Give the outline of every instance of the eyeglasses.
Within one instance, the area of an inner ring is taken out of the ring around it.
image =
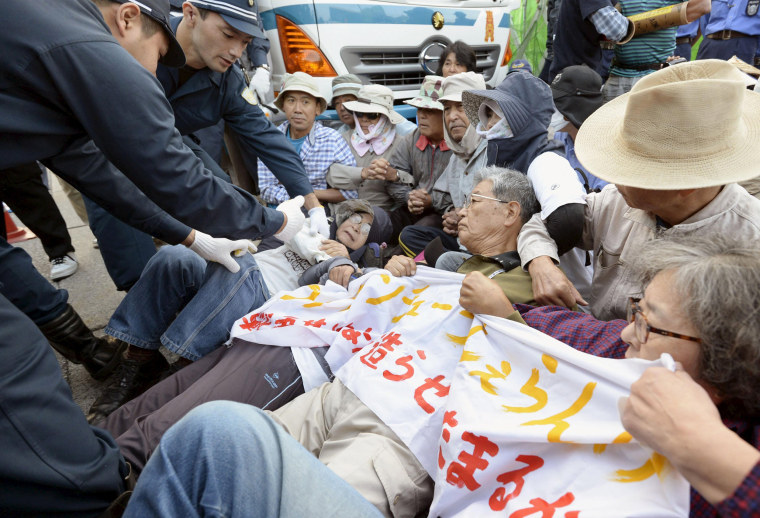
[[[371,223],[362,223],[363,219],[361,215],[357,213],[354,213],[348,218],[351,223],[354,224],[360,225],[360,232],[364,235],[368,235],[370,231],[371,227]]]
[[[357,118],[365,118],[371,121],[375,121],[376,120],[380,117],[380,113],[372,113],[358,112],[352,111],[351,113],[356,115]]]
[[[510,203],[506,201],[495,198],[482,195],[475,193],[471,193],[470,195],[466,196],[464,208],[469,208],[472,204],[473,200],[472,199],[473,197],[480,198],[487,200],[495,201],[501,203]]]
[[[636,337],[641,344],[646,343],[650,332],[666,336],[702,343],[702,340],[699,338],[672,332],[656,328],[649,325],[644,314],[638,304],[641,299],[630,297],[628,301],[627,310],[627,320],[630,324],[635,321],[635,331]]]

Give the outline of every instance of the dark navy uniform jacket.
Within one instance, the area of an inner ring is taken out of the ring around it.
[[[89,0],[3,0],[3,12],[0,21],[0,170],[38,159],[108,211],[137,228],[171,243],[178,243],[186,238],[192,227],[216,236],[235,238],[254,238],[273,234],[283,225],[282,213],[262,207],[253,196],[232,185],[216,179],[204,169],[202,163],[182,142],[182,138],[174,126],[174,114],[159,82],[120,46],[112,36],[97,7]],[[177,221],[160,209],[173,215]]]
[[[313,192],[307,173],[299,156],[284,134],[273,125],[258,106],[249,103],[242,95],[246,85],[241,71],[237,66],[233,66],[223,73],[215,72],[208,68],[199,69],[183,84],[179,87],[179,70],[159,64],[157,74],[174,111],[176,128],[184,135],[216,124],[222,118],[239,137],[240,147],[247,163],[255,164],[258,156],[284,186],[290,196],[305,195]],[[175,33],[182,17],[174,17],[169,21]]]

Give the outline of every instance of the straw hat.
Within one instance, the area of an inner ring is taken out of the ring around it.
[[[274,102],[278,108],[283,109],[283,105],[286,92],[293,91],[303,92],[315,97],[320,106],[318,114],[323,112],[326,108],[327,104],[327,99],[322,95],[316,82],[312,76],[303,72],[296,72],[292,74],[286,74],[283,80],[282,86],[277,97]]]
[[[760,138],[760,94],[746,90],[742,73],[723,60],[698,60],[669,67],[644,77],[636,83],[630,92],[607,103],[588,118],[579,131],[575,144],[576,154],[583,165],[594,175],[606,181],[626,186],[656,190],[671,190],[709,187],[747,180],[760,175],[760,162],[757,157]]]
[[[379,113],[387,116],[391,123],[395,125],[405,120],[404,117],[393,110],[393,92],[388,88],[381,85],[368,85],[361,88],[358,93],[357,100],[344,103],[344,107],[349,111],[363,113]]]
[[[434,109],[443,111],[443,106],[439,101],[443,80],[443,76],[427,75],[424,79],[418,95],[411,100],[403,101],[405,103],[418,108],[427,109]]]

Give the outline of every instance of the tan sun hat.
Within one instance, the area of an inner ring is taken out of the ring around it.
[[[611,101],[594,112],[582,125],[575,142],[575,151],[581,163],[594,175],[605,181],[631,187],[656,190],[671,190],[709,187],[747,180],[760,176],[759,146],[760,140],[760,94],[746,90],[743,74],[723,60],[698,60],[669,67],[644,77],[635,84],[630,92]]]
[[[344,103],[344,108],[352,112],[367,113],[380,113],[387,116],[391,123],[395,125],[405,120],[404,117],[393,110],[393,92],[388,88],[381,85],[366,85],[361,88],[358,93],[357,100]]]
[[[358,92],[363,86],[360,78],[353,74],[348,74],[335,77],[332,81],[332,96],[333,98],[344,95],[351,95],[358,96]]]
[[[441,76],[427,75],[424,79],[417,97],[403,102],[417,108],[428,109],[434,109],[443,111],[443,106],[439,101],[443,79]]]
[[[453,74],[443,80],[440,101],[449,101],[462,102],[462,92],[469,90],[486,90],[486,84],[483,75],[471,71]]]
[[[327,99],[322,95],[316,82],[312,76],[303,72],[296,72],[292,74],[286,74],[284,78],[278,95],[274,102],[277,107],[281,109],[285,98],[284,93],[291,91],[297,91],[306,93],[316,98],[320,106],[318,114],[322,113],[326,109],[327,103]]]

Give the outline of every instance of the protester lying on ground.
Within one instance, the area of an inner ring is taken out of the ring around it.
[[[334,187],[357,191],[360,198],[375,206],[390,210],[398,206],[394,199],[386,190],[387,182],[382,179],[370,179],[379,159],[388,160],[394,152],[402,138],[396,131],[396,126],[406,119],[393,110],[393,92],[387,87],[380,85],[370,85],[362,87],[358,94],[358,98],[344,103],[342,109],[350,114],[355,123],[353,131],[347,136],[350,148],[356,162],[355,167],[336,163],[331,166],[327,174],[327,182]]]
[[[325,361],[314,366],[314,358],[323,359],[327,348],[310,349],[257,345],[241,345],[216,350],[159,383],[143,394],[120,408],[98,424],[110,432],[137,473],[142,469],[164,432],[192,408],[206,401],[225,399],[242,402],[273,410],[333,377]],[[515,249],[517,236],[522,225],[538,208],[528,179],[521,173],[495,168],[480,172],[473,205],[465,211],[464,241],[480,254],[449,268],[464,273],[478,271],[490,276],[515,300],[533,304],[530,278],[521,268]],[[214,271],[204,282],[200,292],[193,298],[216,300],[223,298],[223,309],[210,325],[218,332],[206,342],[218,344],[225,339],[231,326],[243,314],[242,307],[259,307],[242,299],[240,294],[230,295],[231,287],[238,286],[243,273],[233,280],[229,274],[223,276],[226,286],[219,286],[220,274]],[[325,282],[327,278],[345,286],[352,279],[378,263],[366,254],[361,259],[336,256],[312,267],[301,276],[300,284]],[[194,311],[192,301],[177,319],[203,323],[216,313],[217,303],[204,301],[204,312]],[[146,283],[154,297],[156,283],[165,282],[156,277],[164,270],[146,270]],[[385,268],[399,277],[398,261],[413,263],[411,259],[401,256],[392,259]],[[369,240],[374,236],[384,217],[382,209],[376,209]],[[164,324],[157,325],[155,335],[162,333],[173,315],[174,305],[169,305]],[[160,339],[171,348],[171,341],[165,338],[172,333],[175,322]],[[254,259],[264,252],[260,252],[242,263],[256,264]],[[106,332],[113,334],[115,314]],[[339,205],[353,207],[361,202],[353,201]],[[223,316],[227,327],[216,326]],[[135,340],[122,331],[115,335]],[[141,300],[146,294],[142,292],[132,300]],[[273,372],[279,373],[276,382],[270,377]],[[129,315],[120,307],[116,313]],[[244,264],[241,272],[252,269]],[[374,256],[371,243],[368,252]],[[119,326],[126,329],[127,320]],[[355,228],[347,226],[347,230],[353,232]],[[239,291],[247,291],[245,284]],[[365,204],[362,210],[371,210]]]
[[[690,235],[707,232],[725,232],[751,243],[760,238],[760,202],[735,183],[759,176],[754,147],[760,136],[760,94],[745,90],[743,74],[727,63],[719,60],[704,60],[679,64],[642,78],[629,93],[601,107],[585,121],[576,138],[577,156],[595,176],[615,184],[587,196],[583,232],[578,247],[595,252],[591,304],[592,313],[603,321],[624,316],[628,297],[641,295],[638,280],[631,272],[631,263],[645,242],[665,236]],[[554,264],[558,259],[556,246],[547,234],[546,225],[537,216],[523,227],[519,242],[520,257],[531,274],[537,299],[542,303],[571,306],[582,300],[575,288]],[[726,129],[716,136],[712,131],[716,124]]]
[[[298,278],[315,262],[339,255],[351,257],[360,265],[380,254],[380,248],[369,246],[387,223],[387,217],[381,209],[374,211],[365,201],[352,200],[339,205],[331,232],[332,240],[323,241],[320,234],[311,235],[308,228],[301,231],[292,244],[234,259],[241,267],[235,274],[208,264],[198,256],[180,247],[162,247],[149,263],[138,282],[126,296],[112,316],[105,331],[115,341],[130,344],[120,368],[92,405],[88,414],[89,422],[101,420],[120,406],[143,392],[168,373],[203,357],[221,345],[227,338],[232,324],[244,314],[258,307],[276,292],[298,288]],[[162,344],[183,358],[171,368],[158,349]]]
[[[631,397],[621,403],[622,424],[639,441],[655,448],[692,484],[691,515],[701,517],[728,516],[751,517],[760,510],[755,491],[760,479],[760,427],[757,420],[760,410],[754,390],[760,380],[760,321],[754,315],[760,303],[756,287],[760,281],[760,256],[757,249],[717,235],[694,239],[645,244],[636,267],[647,286],[643,299],[629,300],[628,321],[602,322],[589,315],[557,307],[514,307],[504,293],[485,277],[473,272],[462,285],[464,307],[521,321],[584,352],[603,357],[654,360],[667,352],[678,364],[675,373],[659,367],[649,368],[631,388]],[[384,455],[404,455],[405,446],[339,380],[304,395],[272,414],[272,420],[262,417],[259,410],[226,402],[207,405],[169,432],[142,474],[126,516],[136,516],[165,499],[156,489],[169,472],[177,476],[172,477],[191,517],[202,502],[226,501],[227,491],[253,495],[246,505],[274,505],[288,495],[286,505],[298,508],[319,502],[326,493],[332,502],[344,500],[361,516],[374,514],[356,497],[356,490],[387,516],[412,516],[425,511],[431,494],[425,485],[402,477],[413,465],[399,465],[393,482],[406,481],[403,504],[390,500],[399,487],[387,495],[382,488],[373,494],[363,473],[335,471],[341,453],[354,456],[352,466],[362,465],[360,456],[384,446]],[[337,484],[289,495],[280,482],[305,475],[309,483],[338,475],[354,489]],[[242,491],[260,470],[257,463],[270,458],[276,474],[262,491]],[[280,423],[307,448],[296,448],[271,422]],[[214,484],[198,485],[194,466],[202,466]],[[210,440],[219,445],[219,428],[229,449],[202,447]],[[316,454],[333,470],[308,460],[306,451]],[[220,458],[197,458],[197,451],[212,451]],[[273,490],[273,504],[256,495]],[[297,475],[289,469],[292,459],[300,459]],[[219,427],[215,416],[231,416]],[[218,480],[225,480],[230,488],[220,488]],[[405,462],[415,460],[406,449]],[[234,462],[251,454],[250,462]],[[229,465],[241,466],[230,475]],[[373,434],[375,441],[360,447]],[[197,447],[186,448],[188,439]],[[262,451],[279,452],[270,456]]]
[[[442,215],[442,228],[416,225],[409,226],[402,231],[403,235],[402,242],[409,250],[421,250],[436,237],[440,237],[447,249],[456,250],[459,246],[456,239],[458,233],[457,224],[460,218],[459,212],[464,206],[466,195],[472,191],[474,174],[485,166],[487,141],[479,136],[475,127],[471,125],[462,104],[462,92],[466,90],[485,90],[485,82],[482,75],[470,72],[451,75],[443,81],[442,96],[439,100],[444,105],[444,139],[453,153],[446,168],[433,186],[432,197],[433,208]]]
[[[302,159],[315,194],[321,203],[338,203],[347,199],[353,199],[358,196],[354,190],[340,190],[332,188],[326,182],[327,169],[335,162],[353,166],[357,165],[345,140],[336,131],[326,127],[316,120],[317,116],[325,110],[327,101],[320,92],[318,86],[312,77],[302,72],[286,75],[275,102],[276,106],[283,110],[288,120],[279,126]],[[259,160],[258,165],[260,195],[268,204],[275,205],[290,198],[284,186],[264,163]]]

